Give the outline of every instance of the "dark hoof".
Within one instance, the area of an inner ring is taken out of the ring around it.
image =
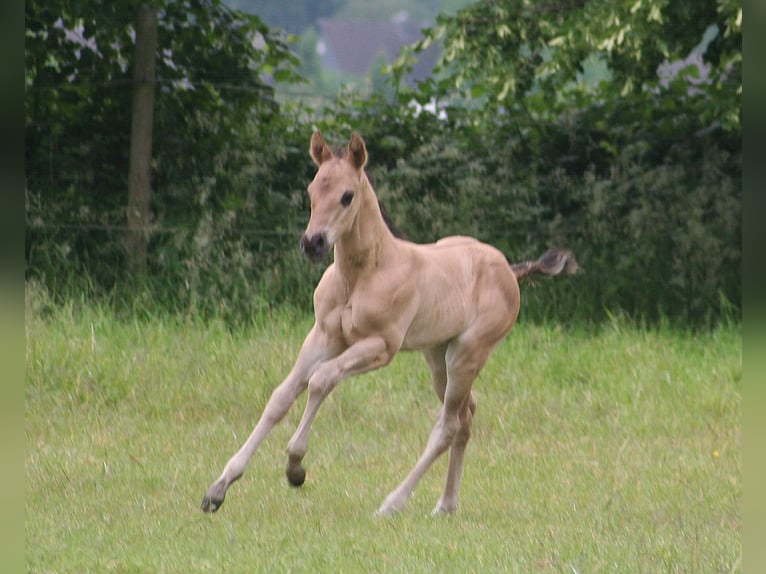
[[[223,503],[223,499],[217,500],[212,500],[207,494],[203,499],[201,506],[201,511],[208,513],[212,513],[217,511]]]
[[[216,512],[220,508],[224,501],[226,491],[226,487],[222,484],[217,482],[210,487],[203,499],[201,506],[201,511],[208,513]]]
[[[299,464],[293,465],[288,464],[286,475],[289,483],[294,487],[299,487],[303,485],[305,481],[306,473],[305,469]]]

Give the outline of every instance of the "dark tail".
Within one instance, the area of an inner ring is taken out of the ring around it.
[[[532,275],[541,274],[549,276],[555,276],[563,274],[574,274],[579,268],[577,261],[571,251],[564,249],[551,249],[535,261],[528,261],[517,263],[511,263],[511,267],[517,278],[521,279]]]

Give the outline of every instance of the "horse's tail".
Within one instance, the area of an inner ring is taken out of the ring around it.
[[[518,280],[532,275],[539,274],[550,276],[556,276],[562,274],[574,274],[579,268],[577,261],[571,251],[564,249],[551,249],[535,261],[528,261],[516,263],[511,263],[511,267]]]

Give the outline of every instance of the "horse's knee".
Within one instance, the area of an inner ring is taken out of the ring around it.
[[[310,378],[308,382],[308,390],[310,395],[323,397],[327,395],[335,386],[339,382],[340,374],[336,366],[325,363],[319,367]]]
[[[476,409],[476,401],[471,397],[465,409],[461,411],[459,418],[459,426],[455,435],[453,445],[464,446],[470,441],[471,433],[472,419]]]
[[[463,443],[467,443],[470,438],[472,433],[471,428],[471,424],[470,419],[462,423],[456,434],[456,440]]]
[[[446,413],[442,411],[435,431],[436,447],[440,452],[450,447],[455,441],[457,436],[461,429],[461,425],[459,417],[457,413]]]
[[[471,437],[471,427],[470,420],[466,422],[462,423],[455,434],[453,441],[453,445],[460,446],[465,446],[469,441]]]

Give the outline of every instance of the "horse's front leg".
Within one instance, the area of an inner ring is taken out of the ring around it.
[[[209,487],[202,501],[201,509],[206,512],[214,512],[222,505],[226,493],[231,484],[242,476],[249,462],[261,443],[276,424],[283,419],[299,395],[306,389],[309,379],[319,364],[334,354],[327,340],[315,326],[306,337],[293,368],[284,381],[276,387],[267,403],[261,416],[247,440],[228,462],[219,478]]]
[[[305,480],[305,472],[302,461],[307,451],[310,428],[322,402],[337,384],[344,378],[379,368],[390,362],[396,352],[391,350],[382,337],[369,337],[355,343],[335,358],[326,361],[318,366],[308,381],[308,397],[305,411],[299,424],[287,447],[288,459],[286,474],[289,482],[294,486],[301,486]]]

